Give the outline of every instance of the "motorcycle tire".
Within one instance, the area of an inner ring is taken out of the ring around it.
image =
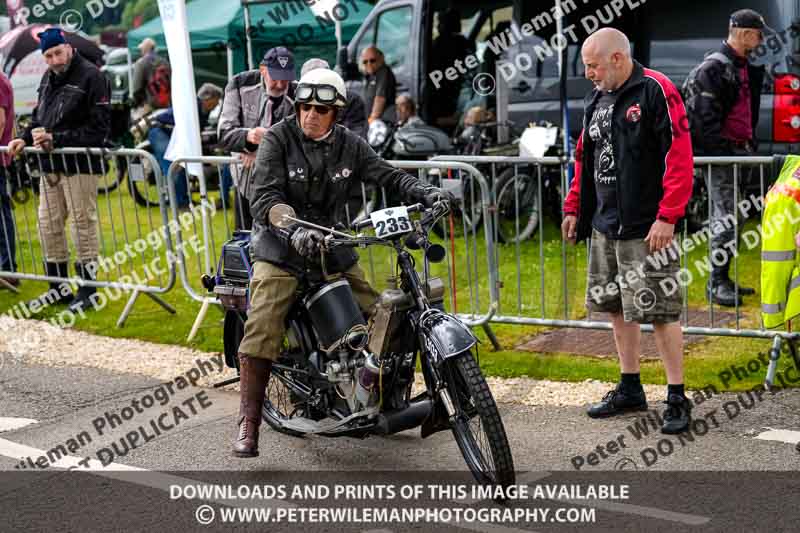
[[[244,329],[247,318],[246,313],[231,310],[227,310],[224,317],[223,332],[223,343],[226,366],[230,368],[235,368],[238,375],[240,368],[239,369],[238,349],[240,344],[244,336]]]
[[[501,417],[488,385],[471,351],[467,351],[444,362],[444,374],[450,396],[457,411],[450,428],[468,467],[478,482],[506,487],[515,484],[515,472],[511,450]],[[470,427],[477,420],[477,432],[482,432],[483,437]],[[482,444],[486,445],[486,449],[481,449]]]

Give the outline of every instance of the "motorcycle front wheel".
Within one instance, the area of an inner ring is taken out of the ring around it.
[[[456,412],[450,425],[455,439],[468,467],[478,482],[506,487],[515,484],[515,474],[512,455],[503,423],[496,404],[486,381],[471,352],[467,351],[444,362],[444,376],[447,382],[447,387]]]

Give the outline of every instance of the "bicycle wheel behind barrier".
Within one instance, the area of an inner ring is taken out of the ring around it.
[[[483,219],[483,204],[481,200],[481,192],[480,185],[469,173],[457,171],[454,175],[460,182],[457,196],[459,196],[457,204],[453,208],[451,215],[442,219],[439,224],[433,227],[433,232],[442,239],[449,239],[452,232],[454,238],[462,237],[466,234],[471,234],[477,231]]]

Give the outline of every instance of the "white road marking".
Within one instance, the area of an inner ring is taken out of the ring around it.
[[[762,432],[754,438],[761,440],[777,441],[792,444],[797,444],[800,440],[800,431],[779,429],[765,428],[769,431]]]
[[[33,419],[23,418],[18,418],[0,417],[0,433],[17,429],[24,427],[28,425],[37,423],[38,421]]]
[[[173,475],[150,471],[146,469],[115,463],[104,466],[100,461],[93,459],[87,460],[73,456],[64,456],[49,466],[87,472],[109,478],[158,489],[170,494],[170,486],[185,486],[189,485],[214,487],[215,485]],[[707,523],[710,519],[702,516],[673,512],[655,508],[601,501],[577,501],[553,499],[555,501],[608,510],[628,514],[634,514],[694,525]],[[0,455],[21,461],[26,458],[37,458],[48,453],[39,449],[0,438]],[[524,530],[492,524],[449,524],[455,527],[477,531],[490,531],[500,533],[520,533]],[[231,507],[256,507],[253,500],[236,500],[212,498],[197,498],[198,501],[208,501]],[[263,503],[261,507],[277,508],[281,507],[294,508],[295,504],[279,499],[274,499]],[[549,473],[532,473],[524,476],[519,480],[527,484],[552,474]]]

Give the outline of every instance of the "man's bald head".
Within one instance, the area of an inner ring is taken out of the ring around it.
[[[615,53],[619,53],[629,57],[631,56],[631,49],[630,42],[626,35],[620,31],[614,28],[602,28],[589,36],[583,45],[583,49],[590,48],[595,49],[609,56]]]
[[[615,90],[625,83],[632,73],[633,67],[630,42],[626,35],[620,31],[613,28],[603,28],[589,36],[582,46],[582,57],[585,67],[586,75],[600,90],[611,91]]]

